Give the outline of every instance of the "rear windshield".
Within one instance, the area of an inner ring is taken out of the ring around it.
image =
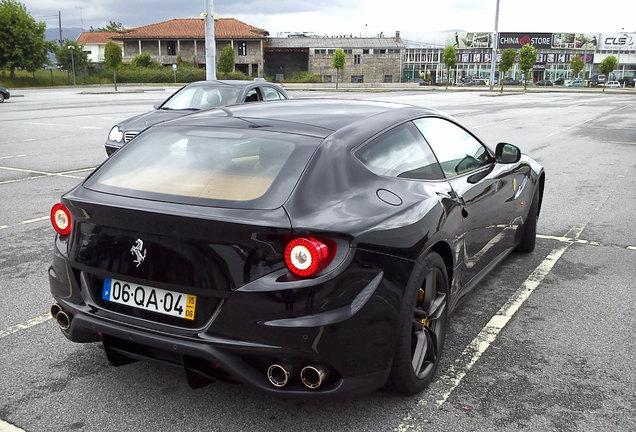
[[[311,156],[321,140],[310,137],[255,130],[219,129],[165,126],[149,129],[111,156],[84,185],[88,189],[120,195],[164,201],[233,208],[266,209],[277,208],[286,201]]]

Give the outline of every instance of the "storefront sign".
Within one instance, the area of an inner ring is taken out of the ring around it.
[[[599,42],[599,50],[611,50],[632,51],[636,51],[636,33],[611,33],[607,34],[601,34]]]
[[[499,34],[499,48],[502,49],[511,48],[518,49],[527,44],[531,44],[538,49],[549,49],[552,45],[552,33],[502,33]]]
[[[597,34],[569,33],[556,33],[552,35],[552,48],[559,49],[570,49],[593,50],[597,49],[598,41]]]

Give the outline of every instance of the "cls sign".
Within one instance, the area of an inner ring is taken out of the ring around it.
[[[612,46],[623,47],[627,45],[633,45],[633,41],[631,36],[625,35],[621,35],[623,36],[615,37],[609,37],[605,38],[604,43],[604,44],[608,46]]]

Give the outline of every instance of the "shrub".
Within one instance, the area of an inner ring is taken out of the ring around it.
[[[234,80],[246,80],[248,79],[245,73],[244,73],[240,71],[236,71],[229,73],[221,79]]]
[[[283,82],[290,83],[320,83],[321,81],[320,76],[311,73],[306,71],[297,71],[292,74],[290,78],[283,80]]]
[[[138,55],[132,60],[131,65],[131,66],[136,68],[141,67],[148,67],[152,62],[150,54],[147,52],[142,52],[142,53]]]

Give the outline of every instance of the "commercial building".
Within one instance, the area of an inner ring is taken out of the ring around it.
[[[598,65],[607,57],[611,55],[617,57],[619,63],[611,78],[636,77],[636,33],[604,33],[598,34],[576,33],[512,33],[500,32],[498,38],[497,63],[501,60],[501,52],[508,47],[518,50],[527,43],[532,43],[538,52],[537,60],[533,68],[532,81],[543,79],[555,80],[559,78],[573,78],[569,61],[574,57],[582,57],[585,62],[585,69],[580,73],[580,78],[589,78],[599,73]],[[442,33],[417,34],[411,39],[404,39],[406,47],[404,55],[403,81],[410,81],[429,78],[438,83],[446,79],[446,68],[443,62],[443,51],[446,46],[451,45],[455,46],[457,57],[457,66],[450,71],[451,82],[459,82],[471,78],[489,79],[490,75],[493,42],[492,33],[482,32],[446,32]],[[521,79],[522,75],[516,63],[506,76]]]
[[[323,82],[335,82],[337,73],[339,82],[362,83],[384,83],[400,82],[402,70],[402,54],[405,48],[398,31],[394,37],[385,37],[381,36],[372,38],[362,37],[308,37],[303,34],[285,38],[268,38],[265,54],[266,74],[273,77],[278,81],[290,77],[295,71],[305,71],[319,76]],[[337,71],[333,66],[333,54],[337,48],[343,49],[346,55],[346,64],[343,70]]]

